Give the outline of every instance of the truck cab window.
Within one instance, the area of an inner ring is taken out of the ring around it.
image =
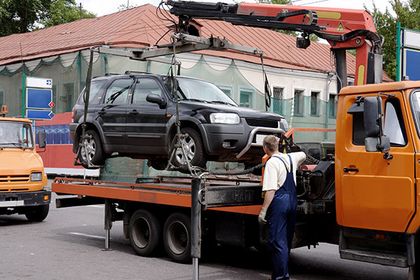
[[[384,134],[390,138],[391,146],[405,146],[407,143],[404,125],[402,117],[401,108],[398,99],[392,98],[386,102],[385,111],[384,130]]]

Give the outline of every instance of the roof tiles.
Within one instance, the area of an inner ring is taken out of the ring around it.
[[[0,37],[0,65],[10,64],[15,62],[70,52],[99,45],[121,46],[134,45],[141,47],[154,45],[163,36],[159,44],[168,43],[170,38],[169,34],[164,35],[173,23],[157,15],[156,7],[147,4],[138,7],[104,16],[90,19],[84,19],[39,30],[28,33]],[[212,35],[224,37],[233,43],[255,47],[264,51],[265,63],[276,67],[321,72],[329,72],[334,71],[333,58],[331,57],[329,45],[313,42],[310,47],[304,50],[295,47],[295,37],[270,30],[241,26],[237,26],[221,21],[197,20],[202,36],[208,37]],[[202,51],[201,53],[210,54],[216,56],[233,58],[257,63],[260,59],[253,56],[230,52]],[[348,54],[348,73],[355,73],[355,57]]]

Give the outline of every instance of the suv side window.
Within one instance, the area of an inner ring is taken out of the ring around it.
[[[107,89],[104,101],[105,104],[126,104],[127,102],[128,95],[130,91],[131,86],[133,83],[133,79],[119,79],[112,82],[112,84]]]
[[[150,105],[150,103],[146,101],[146,97],[151,94],[162,96],[162,91],[157,81],[151,78],[141,78],[143,79],[138,79],[135,86],[132,104]]]

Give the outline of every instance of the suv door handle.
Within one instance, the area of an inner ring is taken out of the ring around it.
[[[139,112],[138,111],[134,109],[135,110],[130,111],[129,114],[134,115],[139,114]]]
[[[359,169],[355,167],[346,167],[343,169],[344,173],[355,173],[359,172]]]

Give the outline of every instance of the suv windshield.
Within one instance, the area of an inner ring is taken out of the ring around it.
[[[203,81],[194,79],[184,78],[177,78],[179,85],[181,99],[207,102],[211,103],[226,104],[234,106],[237,106],[234,101],[230,99],[227,95],[216,86],[210,83]]]
[[[19,122],[4,121],[0,121],[0,148],[33,148],[33,143],[31,125],[27,123]]]

